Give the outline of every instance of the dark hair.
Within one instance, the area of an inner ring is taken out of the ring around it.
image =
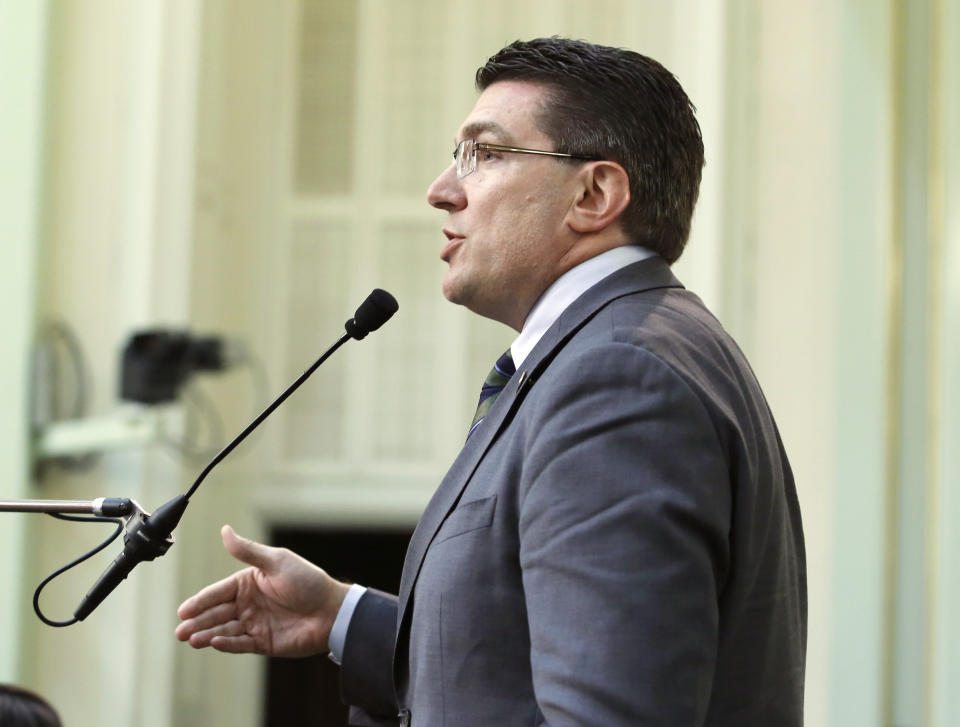
[[[38,695],[28,690],[16,686],[5,684],[0,684],[0,724],[4,727],[63,727],[58,714],[48,702]]]
[[[704,162],[702,138],[692,104],[675,77],[658,62],[632,51],[554,37],[514,42],[490,58],[476,73],[476,86],[481,92],[497,81],[522,80],[546,85],[548,96],[538,126],[556,142],[556,151],[595,156],[621,164],[629,177],[631,200],[623,215],[624,230],[631,239],[656,251],[671,264],[680,256],[688,238]]]

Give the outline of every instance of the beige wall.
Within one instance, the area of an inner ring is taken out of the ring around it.
[[[723,0],[486,3],[482,24],[466,1],[323,3],[303,17],[297,2],[58,0],[51,3],[47,31],[46,142],[18,168],[45,172],[41,228],[20,236],[41,258],[36,306],[42,318],[64,318],[76,329],[91,361],[94,415],[114,412],[117,350],[133,326],[165,322],[242,336],[262,356],[276,391],[330,341],[370,286],[382,284],[400,297],[401,315],[376,337],[347,349],[323,372],[345,383],[336,395],[310,388],[272,421],[243,456],[218,468],[191,507],[171,556],[140,568],[85,624],[54,632],[26,618],[22,654],[2,640],[4,672],[51,695],[75,725],[254,725],[259,704],[260,661],[186,651],[170,637],[178,600],[232,568],[219,549],[218,526],[225,519],[256,536],[277,522],[412,522],[457,445],[474,386],[511,334],[446,305],[438,295],[437,216],[423,203],[423,189],[448,156],[451,134],[472,103],[471,70],[506,40],[556,32],[631,47],[658,58],[676,72],[699,109],[709,159],[692,241],[677,273],[705,298],[746,349],[772,404],[797,476],[807,536],[810,602],[806,724],[874,727],[898,715],[898,724],[937,727],[960,719],[952,678],[960,669],[954,635],[958,545],[947,513],[957,513],[958,463],[949,438],[959,430],[956,386],[946,372],[956,369],[960,240],[954,207],[960,163],[949,129],[958,122],[956,0],[925,2],[937,21],[905,31],[904,3],[854,0],[797,3]],[[904,364],[899,313],[904,305],[900,260],[911,247],[902,226],[906,165],[918,152],[904,141],[905,37],[937,37],[920,124],[934,132],[919,172],[928,182],[930,247],[923,247],[933,315],[929,349]],[[123,493],[152,509],[188,483],[201,466],[160,448],[109,455],[83,475],[52,469],[38,486],[27,487],[24,457],[14,494],[80,498]],[[931,372],[921,412],[929,416],[929,476],[921,477],[931,533],[916,562],[904,561],[897,503],[908,482],[897,470],[897,452],[915,446],[897,397],[904,365]],[[31,520],[3,534],[23,556],[23,592],[97,536],[59,523]],[[259,402],[243,373],[202,384],[220,407],[228,431],[238,431]],[[424,350],[437,385],[404,400],[381,361],[407,366]],[[893,665],[898,655],[921,662],[929,688],[917,700]],[[48,598],[70,610],[99,565],[58,585]],[[896,639],[919,613],[927,631],[918,649],[901,654]],[[901,575],[916,567],[930,574],[919,602],[898,591]],[[29,329],[26,291],[5,322]],[[400,410],[421,426],[398,426]],[[34,50],[21,56],[42,69]],[[71,686],[81,671],[87,690]],[[26,332],[15,349],[25,356]]]

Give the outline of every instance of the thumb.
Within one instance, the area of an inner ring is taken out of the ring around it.
[[[221,531],[221,537],[225,548],[231,556],[242,562],[264,570],[268,569],[274,560],[274,553],[277,549],[238,535],[230,525],[224,525]]]

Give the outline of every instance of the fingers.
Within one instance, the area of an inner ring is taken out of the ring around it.
[[[224,525],[221,531],[221,536],[226,549],[235,559],[266,571],[274,561],[274,554],[278,549],[258,543],[247,538],[237,535],[230,525]]]
[[[227,653],[262,653],[257,647],[254,639],[248,635],[242,635],[237,637],[219,636],[213,638],[210,645],[216,650]]]
[[[182,619],[191,619],[209,609],[223,603],[232,602],[236,597],[238,589],[239,574],[235,574],[206,587],[182,603],[178,609],[178,616]]]
[[[190,635],[189,640],[189,644],[195,648],[203,648],[207,646],[215,646],[222,639],[229,638],[250,637],[241,621],[235,619],[225,623],[219,624],[213,627],[199,631]]]
[[[257,645],[257,641],[246,631],[244,624],[237,620],[230,621],[190,635],[188,644],[197,650],[209,646],[219,651],[231,653],[263,653],[262,649]]]
[[[198,649],[210,646],[216,649],[233,653],[243,653],[258,650],[244,623],[238,619],[235,603],[225,603],[208,610],[197,617],[181,623],[175,631],[175,636],[181,641],[188,641],[191,646]]]
[[[253,582],[255,570],[247,568],[203,589],[180,605],[177,615],[184,621],[175,629],[175,637],[181,641],[188,641],[193,648],[211,647],[218,650],[231,653],[264,653],[237,617],[237,599],[243,589],[245,582]],[[282,550],[267,546],[237,535],[229,525],[225,525],[220,532],[226,550],[235,558],[265,572],[276,565],[277,554]]]
[[[178,616],[182,619],[189,619],[218,604],[236,599],[241,571],[206,587],[182,603],[178,610]],[[225,547],[232,556],[250,565],[261,568],[270,561],[273,549],[237,535],[229,525],[224,525],[221,534]]]
[[[196,634],[221,626],[235,620],[237,613],[236,604],[231,602],[221,604],[202,612],[198,615],[185,621],[178,625],[175,631],[175,635],[181,642],[192,638]]]

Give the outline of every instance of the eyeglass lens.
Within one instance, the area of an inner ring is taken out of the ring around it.
[[[456,169],[458,178],[462,178],[475,170],[476,166],[476,156],[474,143],[472,139],[465,139],[458,144],[455,154],[456,158]]]

